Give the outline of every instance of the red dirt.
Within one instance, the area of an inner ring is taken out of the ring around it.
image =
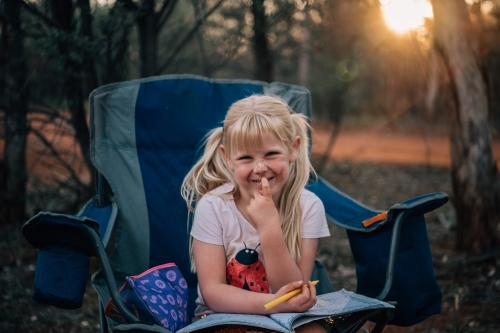
[[[421,129],[390,131],[367,127],[342,127],[330,153],[330,159],[334,161],[348,160],[354,163],[364,162],[391,163],[410,165],[423,165],[445,167],[450,167],[450,145],[447,130],[431,130]],[[313,143],[313,154],[324,154],[330,137],[331,129],[321,124],[314,126]],[[493,155],[498,162],[500,159],[500,139],[496,138],[492,142]]]
[[[387,130],[370,127],[350,126],[343,126],[340,131],[329,156],[330,161],[349,161],[355,163],[371,162],[378,163],[389,163],[407,165],[423,165],[441,167],[450,167],[450,149],[449,138],[446,130],[410,129]],[[81,154],[69,128],[64,124],[54,126],[34,117],[31,126],[43,132],[47,139],[53,140],[54,147],[63,152],[62,159],[78,171],[82,181],[87,183],[91,177],[81,163]],[[69,176],[68,170],[51,155],[49,150],[41,144],[38,138],[31,134],[28,138],[28,147],[27,160],[28,172],[42,176],[50,175],[59,180]],[[312,154],[321,157],[325,152],[330,137],[331,125],[319,123],[314,125]],[[493,138],[492,147],[494,158],[500,162],[500,138]],[[4,145],[0,139],[0,148]]]

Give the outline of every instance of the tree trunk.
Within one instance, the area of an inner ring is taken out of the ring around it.
[[[136,20],[130,17],[139,9],[133,2],[125,0],[117,0],[109,12],[105,23],[102,27],[102,33],[106,39],[103,64],[99,77],[98,82],[102,85],[126,80],[127,75],[129,40],[130,32]]]
[[[479,47],[475,33],[469,17],[467,6],[464,1],[432,0],[435,21],[434,28],[435,47],[443,59],[450,79],[450,85],[453,97],[450,137],[451,149],[451,169],[457,221],[457,232],[456,245],[457,249],[469,253],[479,253],[494,248],[500,243],[497,226],[500,219],[500,212],[497,170],[492,154],[490,129],[488,123],[489,106],[487,93],[488,89],[479,54]]]
[[[3,54],[2,59],[5,66],[5,137],[4,160],[5,199],[4,215],[0,217],[0,223],[19,222],[25,220],[26,194],[26,182],[27,178],[25,153],[28,129],[26,119],[29,95],[27,80],[27,68],[24,50],[24,38],[21,27],[20,10],[20,2],[4,0],[2,4],[3,16],[5,20],[2,29]]]
[[[157,34],[158,34],[156,21],[155,4],[155,0],[143,0],[141,6],[141,12],[137,20],[139,35],[141,70],[140,74],[143,78],[155,75],[157,64]]]
[[[271,82],[273,79],[273,65],[272,56],[268,46],[266,33],[267,27],[264,4],[263,5],[264,0],[253,0],[252,10],[254,18],[254,47],[257,72],[256,73],[256,79],[262,81]]]
[[[210,68],[209,60],[207,56],[206,57],[206,52],[204,44],[204,39],[203,32],[197,29],[196,36],[199,48],[201,65],[203,69],[203,72],[206,77],[211,77],[212,74]],[[203,14],[207,11],[206,6],[206,2],[195,0],[191,0],[191,4],[194,10],[196,19],[198,21],[202,20]]]
[[[93,189],[94,178],[93,165],[90,158],[90,137],[86,114],[84,106],[85,99],[83,89],[83,63],[77,61],[77,59],[82,57],[73,57],[68,54],[71,52],[79,52],[71,49],[65,38],[58,40],[58,49],[62,58],[65,87],[64,87],[68,108],[71,114],[71,119],[72,125],[75,130],[75,136],[80,146],[82,155],[87,166],[91,172],[92,182],[87,190]],[[56,27],[64,34],[69,34],[74,33],[72,24],[73,8],[71,0],[52,0],[51,7],[54,22],[56,22]],[[86,199],[89,193],[85,193],[82,199]]]
[[[310,69],[311,47],[311,34],[310,27],[311,21],[308,12],[308,6],[306,5],[303,10],[304,15],[304,19],[302,22],[302,28],[303,38],[300,44],[299,60],[298,65],[298,70],[299,84],[303,86],[307,86],[309,82]]]
[[[84,96],[88,96],[90,92],[99,86],[97,74],[93,54],[92,55],[86,46],[84,49],[85,54],[82,58],[86,60],[83,66],[83,92]],[[87,43],[91,41],[93,37],[92,30],[92,17],[90,4],[89,0],[77,0],[77,5],[80,9],[81,17],[80,22],[81,20],[80,30],[82,38],[84,43]]]

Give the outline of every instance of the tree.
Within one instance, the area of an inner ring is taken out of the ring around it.
[[[499,184],[496,165],[492,155],[491,136],[488,121],[489,108],[488,95],[488,80],[481,61],[476,33],[471,23],[467,6],[464,1],[432,0],[434,15],[434,45],[444,62],[449,79],[452,96],[450,141],[452,162],[451,169],[455,205],[457,216],[457,231],[456,248],[471,253],[478,253],[492,249],[500,243],[497,226],[500,219]]]
[[[4,212],[6,216],[0,217],[1,221],[5,223],[21,221],[25,219],[26,195],[26,181],[27,177],[25,153],[27,133],[28,132],[26,116],[28,107],[29,93],[29,85],[27,81],[27,68],[24,47],[24,39],[21,21],[21,6],[19,1],[9,0],[3,0],[0,5],[2,24],[2,54],[1,58],[4,72],[5,120],[4,118],[5,134],[4,165],[5,203]]]
[[[75,38],[71,38],[74,34],[75,23],[73,22],[74,8],[72,0],[51,0],[50,5],[52,20],[58,33],[57,46],[61,59],[63,69],[64,81],[64,90],[68,107],[71,114],[71,119],[72,125],[75,130],[75,135],[80,146],[81,152],[88,167],[92,170],[93,166],[90,157],[90,139],[89,130],[86,119],[86,111],[84,105],[86,98],[84,94],[83,77],[84,79],[84,58],[82,54],[84,47],[83,45],[74,43]],[[79,2],[80,6],[84,1]],[[93,188],[92,183],[89,189]],[[92,176],[95,173],[91,172]]]
[[[136,21],[138,30],[139,42],[139,51],[141,67],[140,72],[140,77],[148,77],[156,74],[158,59],[157,60],[158,44],[158,37],[162,27],[167,21],[174,9],[177,2],[177,0],[163,0],[157,12],[156,10],[156,0],[141,0],[140,5],[138,5],[131,0],[124,0],[125,8],[126,8],[136,13]]]
[[[256,79],[268,82],[273,81],[273,64],[272,55],[269,49],[266,34],[268,27],[266,20],[265,9],[263,0],[253,0],[252,7],[252,11],[254,19],[254,36],[253,36],[256,65]]]
[[[84,50],[83,59],[84,59],[83,68],[83,95],[86,96],[94,89],[98,86],[98,82],[96,69],[95,62],[95,57],[92,56],[91,52]],[[90,4],[89,0],[77,0],[77,6],[80,10],[80,19],[81,23],[80,34],[83,40],[88,41],[93,40],[92,23],[92,17]]]
[[[111,8],[107,11],[99,6],[95,12],[100,14],[94,14],[94,20],[99,22],[96,25],[100,27],[94,35],[99,35],[91,38],[97,46],[98,54],[87,53],[87,57],[92,58],[96,58],[95,62],[99,62],[100,66],[96,66],[97,78],[97,86],[116,82],[125,81],[128,77],[128,67],[130,39],[130,35],[135,23],[135,16],[130,14],[132,8],[127,0],[117,0]],[[86,30],[82,25],[82,32]]]

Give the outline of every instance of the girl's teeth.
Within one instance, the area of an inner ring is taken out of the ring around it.
[[[253,183],[257,184],[261,184],[261,181],[252,180]],[[268,182],[272,180],[274,177],[273,177],[269,179],[268,178]]]

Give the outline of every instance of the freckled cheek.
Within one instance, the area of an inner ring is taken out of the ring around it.
[[[274,171],[276,174],[276,178],[278,182],[281,182],[287,179],[289,175],[289,171],[287,167],[282,166],[279,168],[274,169]]]

